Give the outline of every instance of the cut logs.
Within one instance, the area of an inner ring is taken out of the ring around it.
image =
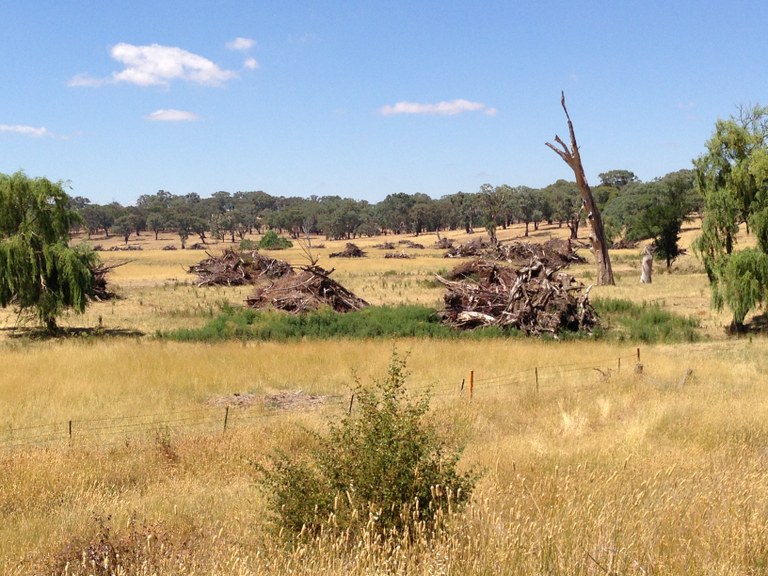
[[[197,274],[198,278],[197,286],[218,285],[235,286],[253,284],[262,277],[274,279],[293,273],[291,267],[287,262],[259,254],[257,251],[241,252],[230,248],[225,250],[221,256],[216,257],[208,253],[209,257],[190,267],[188,271]]]
[[[462,265],[451,273],[449,277],[462,279],[452,280],[437,276],[437,280],[447,288],[444,298],[445,307],[439,314],[444,323],[462,329],[492,326],[517,329],[527,335],[557,334],[562,331],[590,331],[597,325],[598,319],[588,297],[591,286],[586,289],[570,275],[547,266],[535,256],[529,265],[515,268],[496,262],[481,260]]]
[[[260,308],[271,307],[297,314],[308,312],[327,306],[338,312],[347,312],[359,310],[369,305],[366,301],[360,298],[329,277],[333,270],[328,271],[318,266],[303,267],[300,272],[281,277],[268,286],[257,288],[252,296],[246,299],[247,305],[253,308]]]

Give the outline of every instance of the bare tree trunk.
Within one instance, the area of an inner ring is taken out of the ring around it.
[[[582,164],[573,126],[566,107],[564,93],[561,93],[561,103],[567,119],[571,144],[570,149],[556,134],[555,141],[560,147],[548,142],[545,144],[558,154],[572,169],[581,195],[591,228],[590,238],[597,265],[598,285],[615,285],[602,219],[587,181]]]

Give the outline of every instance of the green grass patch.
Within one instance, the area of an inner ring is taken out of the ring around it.
[[[602,325],[599,336],[606,338],[624,341],[648,343],[662,343],[695,342],[700,340],[699,323],[695,318],[678,315],[665,310],[657,303],[647,303],[637,304],[628,300],[620,299],[596,299],[592,302],[601,320]]]
[[[306,339],[357,339],[415,337],[445,339],[465,338],[469,339],[506,338],[513,334],[494,328],[469,331],[460,331],[441,323],[434,309],[416,305],[400,305],[396,306],[372,306],[359,311],[342,314],[326,309],[299,316],[273,311],[260,311],[223,306],[220,314],[205,326],[195,329],[181,329],[157,333],[158,337],[177,341],[206,342],[237,339],[271,341],[285,341]]]
[[[308,340],[400,338],[405,337],[451,339],[522,338],[522,333],[493,327],[473,330],[461,330],[442,324],[434,309],[419,305],[371,306],[359,311],[342,314],[326,309],[299,316],[275,311],[261,311],[245,308],[236,308],[226,303],[218,302],[220,312],[201,328],[188,328],[156,333],[157,337],[176,341],[199,342],[214,342],[230,340],[285,341]],[[665,310],[658,304],[636,304],[627,300],[597,299],[593,302],[602,324],[593,334],[561,333],[559,337],[565,340],[588,338],[644,343],[696,342],[700,339],[697,320],[673,314]]]

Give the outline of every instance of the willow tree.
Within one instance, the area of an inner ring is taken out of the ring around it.
[[[694,160],[696,185],[704,200],[704,212],[701,235],[694,243],[693,248],[703,261],[710,282],[713,308],[720,310],[725,304],[734,312],[730,329],[737,332],[743,330],[747,313],[768,300],[768,107],[756,105],[749,108],[742,108],[737,117],[717,121],[713,135],[706,143],[706,152]],[[737,237],[740,224],[746,224],[746,233],[755,232],[757,247],[736,251]]]
[[[0,174],[0,305],[4,308],[10,305],[18,308],[21,314],[32,314],[50,331],[57,330],[56,318],[69,308],[81,314],[85,310],[88,295],[93,283],[93,270],[98,262],[96,254],[84,246],[69,247],[69,232],[79,217],[69,206],[69,198],[60,182],[55,183],[43,178],[30,178],[21,171],[11,175]]]
[[[597,276],[599,285],[615,285],[602,218],[584,172],[572,122],[566,107],[564,93],[561,93],[561,104],[566,116],[570,138],[570,147],[556,134],[555,139],[557,146],[551,143],[545,144],[559,155],[573,170],[578,188],[582,199],[582,204],[587,216],[590,226],[590,237],[597,264]]]

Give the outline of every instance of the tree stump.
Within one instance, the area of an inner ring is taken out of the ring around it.
[[[652,283],[653,252],[654,252],[652,245],[647,245],[643,253],[642,262],[641,276],[640,283]]]

